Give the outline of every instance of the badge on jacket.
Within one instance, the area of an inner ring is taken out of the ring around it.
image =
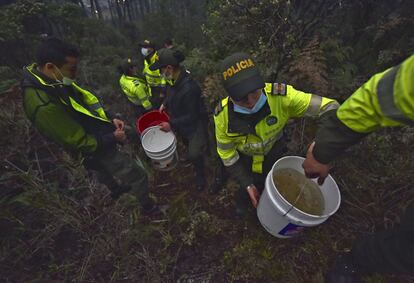
[[[287,89],[286,84],[282,83],[273,83],[272,86],[272,95],[275,95],[286,96],[287,92]]]
[[[278,120],[277,117],[273,116],[268,116],[266,119],[266,124],[270,126],[271,125],[272,125],[276,124]]]

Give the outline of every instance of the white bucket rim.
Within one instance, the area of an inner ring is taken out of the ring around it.
[[[338,192],[339,201],[338,201],[336,206],[335,207],[330,213],[321,215],[320,216],[308,213],[301,210],[297,208],[287,200],[284,198],[282,194],[278,191],[272,176],[271,181],[272,182],[273,188],[282,199],[291,206],[287,213],[288,214],[291,210],[295,210],[306,215],[307,216],[318,219],[323,218],[327,218],[331,216],[336,213],[340,206],[341,202],[341,196],[338,185],[337,184],[333,177],[329,174],[328,175],[324,180],[329,179],[334,182],[335,187]],[[285,159],[292,158],[299,159],[303,161],[305,160],[305,158],[300,156],[284,156],[276,161],[273,165],[271,171],[268,173],[273,173],[274,169],[277,164],[281,162]],[[318,185],[321,190],[322,190],[320,185],[316,182],[314,181],[318,178],[309,178]]]
[[[145,140],[146,136],[152,132],[154,130],[162,128],[159,126],[151,126],[153,127],[148,127],[143,133],[143,134],[141,138],[141,143],[143,148],[145,152],[147,152],[151,154],[158,154],[161,152],[170,150],[171,147],[175,145],[176,141],[175,135],[171,131],[169,132],[162,132],[164,133],[171,138],[170,139],[169,145],[166,145],[164,149],[160,150],[155,150],[151,148],[148,148],[148,144],[145,144]]]
[[[148,157],[152,160],[159,162],[171,159],[176,154],[176,150],[169,152],[168,155],[164,156],[150,156],[147,154]]]
[[[172,144],[174,145],[172,146],[164,151],[163,150],[160,154],[159,152],[153,153],[145,151],[146,155],[151,158],[161,158],[161,159],[166,157],[167,156],[171,155],[172,153],[176,151],[177,147],[176,148],[176,144]]]

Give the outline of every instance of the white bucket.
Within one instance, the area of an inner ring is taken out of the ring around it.
[[[168,171],[174,169],[178,162],[178,154],[176,150],[176,144],[177,144],[175,136],[172,132],[165,132],[161,130],[159,126],[154,126],[146,129],[142,134],[141,139],[141,143],[146,154],[150,158],[154,168],[163,171]]]
[[[271,170],[266,177],[265,188],[261,196],[257,210],[257,215],[263,227],[272,235],[281,238],[289,238],[302,232],[305,227],[310,227],[318,225],[325,221],[338,210],[341,200],[340,192],[336,183],[330,175],[326,178],[324,184],[320,187],[325,203],[323,214],[319,216],[306,213],[294,207],[280,194],[275,185],[273,179],[273,171],[280,169],[290,168],[303,173],[302,164],[305,158],[296,156],[287,156],[276,161]],[[316,183],[316,178],[312,180]]]

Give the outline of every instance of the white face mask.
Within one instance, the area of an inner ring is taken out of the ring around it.
[[[173,77],[172,73],[168,74],[167,75],[167,71],[163,73],[160,72],[160,77],[166,80],[172,80],[173,78]]]
[[[55,79],[63,84],[63,85],[68,86],[72,85],[74,82],[74,80],[68,77],[63,76],[63,75],[60,70],[60,69],[56,67],[56,68],[60,74],[62,78],[61,80],[57,79],[57,78],[55,74]]]
[[[141,48],[141,54],[145,57],[149,55],[150,53],[149,49],[147,48]]]
[[[73,84],[74,82],[74,80],[67,77],[63,77],[62,80],[63,85],[69,86]]]

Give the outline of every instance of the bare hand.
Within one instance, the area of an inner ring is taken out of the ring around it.
[[[260,194],[258,190],[255,186],[256,185],[250,185],[249,187],[248,185],[247,191],[251,200],[252,205],[253,205],[256,209],[259,201],[260,195]]]
[[[165,109],[165,108],[164,104],[160,104],[162,105],[159,107],[159,112],[163,112]]]
[[[124,121],[115,118],[115,119],[112,120],[113,123],[117,129],[119,129],[123,131],[124,129],[125,124]]]
[[[159,124],[161,130],[165,132],[167,132],[171,131],[171,127],[169,123],[167,122],[163,122]]]
[[[319,162],[314,158],[313,153],[313,149],[315,145],[315,141],[309,147],[307,152],[305,161],[303,162],[302,166],[305,172],[305,175],[309,178],[318,178],[318,184],[321,185],[323,184],[325,179],[328,175],[331,167],[329,164],[324,164]]]
[[[126,141],[127,137],[124,131],[120,129],[116,129],[113,134],[115,138],[115,139],[117,142],[121,142],[122,143]]]

